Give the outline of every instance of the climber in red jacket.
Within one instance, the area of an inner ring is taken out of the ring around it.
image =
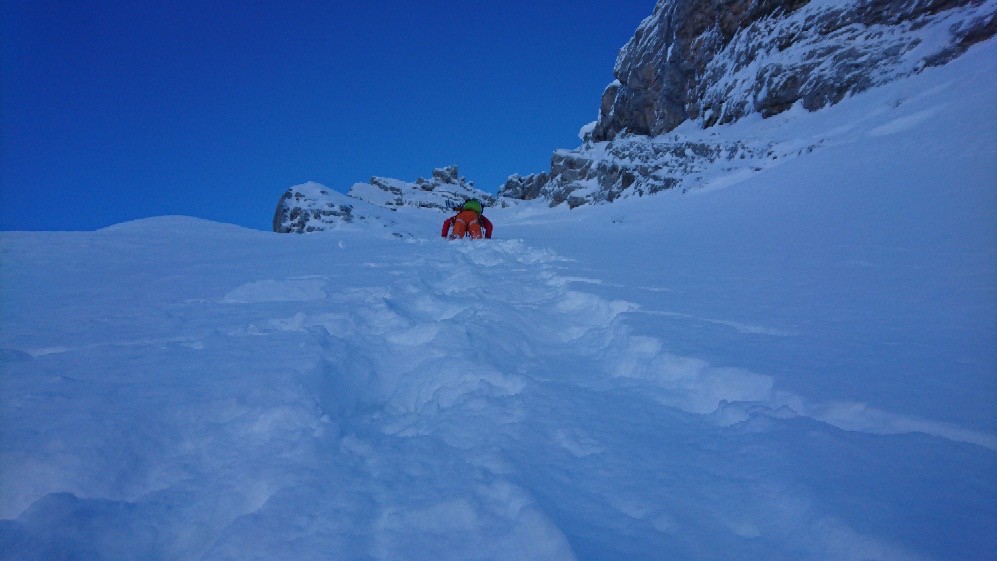
[[[445,220],[441,233],[442,237],[448,237],[448,232],[450,239],[461,238],[468,234],[472,239],[482,239],[482,226],[484,230],[484,237],[488,239],[492,237],[493,224],[482,214],[482,205],[477,199],[469,199],[461,206],[453,209],[459,213]],[[453,227],[453,232],[449,234],[451,226]]]

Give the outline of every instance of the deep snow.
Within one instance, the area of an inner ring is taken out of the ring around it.
[[[688,133],[821,145],[812,154],[771,163],[756,173],[704,177],[702,189],[567,211],[529,203],[486,212],[496,225],[496,240],[448,243],[436,237],[444,215],[398,210],[426,233],[410,240],[356,231],[282,236],[175,216],[140,221],[91,233],[1,233],[0,559],[692,559],[849,560],[992,559],[997,557],[997,423],[993,414],[997,365],[997,130],[994,112],[997,47],[992,40],[943,68],[871,91],[815,115],[798,112]]]

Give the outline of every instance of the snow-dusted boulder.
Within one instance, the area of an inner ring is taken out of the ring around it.
[[[813,150],[821,144],[777,146],[755,139],[718,139],[689,129],[708,130],[716,125],[734,123],[752,114],[770,118],[795,106],[811,111],[832,105],[849,96],[950,61],[975,43],[991,38],[997,31],[997,0],[792,0],[659,0],[652,15],[644,20],[619,55],[614,71],[616,79],[604,91],[598,121],[581,129],[582,147],[554,152],[549,173],[510,177],[498,195],[518,199],[545,199],[553,206],[609,202],[621,197],[645,195],[677,187],[689,189],[718,169],[737,174],[764,168],[773,159]],[[668,134],[684,122],[683,135]]]

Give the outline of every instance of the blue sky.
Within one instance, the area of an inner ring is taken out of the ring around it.
[[[654,0],[502,0],[419,1],[347,0],[316,2],[102,2],[2,0],[0,131],[0,228],[7,230],[86,230],[143,217],[178,213],[268,230],[276,202],[288,186],[312,180],[342,191],[377,174],[412,181],[439,166],[454,164],[480,188],[494,192],[509,174],[547,171],[552,150],[578,146],[577,129],[596,118],[602,91],[611,80],[616,55],[654,5]]]

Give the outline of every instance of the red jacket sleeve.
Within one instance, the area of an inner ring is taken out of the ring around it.
[[[454,221],[454,217],[450,217],[443,224],[441,236],[443,237],[447,237],[450,229]]]
[[[489,240],[492,236],[493,224],[484,216],[480,214],[479,219],[485,230],[485,238]]]

